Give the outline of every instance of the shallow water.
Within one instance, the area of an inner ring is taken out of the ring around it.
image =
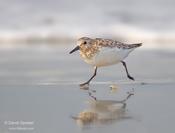
[[[97,77],[95,78],[90,86],[90,90],[93,96],[97,98],[97,101],[90,97],[87,90],[80,89],[78,84],[88,79],[92,72],[92,68],[80,60],[78,54],[71,55],[67,54],[70,50],[70,46],[49,47],[45,44],[40,47],[37,46],[12,49],[1,50],[0,55],[0,112],[0,132],[4,133],[13,132],[18,132],[22,130],[28,132],[64,132],[70,132],[74,133],[81,132],[128,132],[132,133],[147,132],[152,133],[159,132],[161,133],[174,131],[175,115],[174,116],[175,108],[174,102],[175,72],[173,70],[175,66],[174,53],[166,51],[149,51],[135,50],[126,60],[129,71],[136,80],[134,82],[127,79],[122,65],[117,65],[99,69]],[[82,112],[89,112],[97,114],[97,118],[92,117],[88,122],[77,121],[71,117],[79,117]],[[128,95],[127,91],[134,94],[126,102],[126,106],[117,101],[124,100]],[[116,84],[117,90],[111,92],[110,85]],[[92,92],[92,90],[96,90],[96,92]]]
[[[94,94],[97,98],[97,102],[103,100],[100,105],[104,108],[96,107],[96,113],[102,117],[98,120],[94,122],[93,121],[85,122],[79,122],[71,118],[77,116],[84,111],[88,111],[93,108],[86,102],[90,100],[90,101],[95,102],[92,98],[88,96],[87,92],[81,90],[75,85],[59,85],[49,86],[42,85],[36,86],[27,86],[23,85],[19,86],[1,86],[0,101],[1,107],[0,112],[1,124],[0,126],[1,132],[12,132],[12,127],[33,128],[30,132],[76,132],[114,132],[118,131],[123,132],[153,132],[158,132],[162,133],[167,132],[173,132],[174,130],[175,114],[174,116],[175,108],[173,103],[175,90],[174,89],[174,83],[172,84],[164,84],[136,85],[124,85],[120,86],[120,91],[117,93],[111,94],[108,85],[93,85],[93,89],[96,89],[97,92]],[[114,103],[107,100],[120,100],[126,97],[126,92],[131,90],[129,89],[134,88],[135,94],[126,102],[126,106],[124,109],[120,107],[116,109],[111,109]],[[15,122],[17,121],[33,122],[35,124],[28,125],[16,124],[5,124],[5,122]],[[19,132],[20,129],[14,129],[15,132]],[[106,103],[108,107],[110,108],[106,107]]]

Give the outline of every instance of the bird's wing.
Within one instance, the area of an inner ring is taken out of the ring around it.
[[[96,44],[102,47],[108,47],[112,48],[116,47],[120,49],[121,48],[129,48],[129,45],[121,42],[110,39],[108,39],[96,38],[95,40]]]
[[[116,47],[120,49],[130,49],[134,48],[139,47],[143,44],[142,43],[130,44],[128,44],[117,41],[111,39],[107,39],[97,38],[95,40],[96,44],[102,47],[110,47],[111,48]]]

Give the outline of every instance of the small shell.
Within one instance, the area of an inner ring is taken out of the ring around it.
[[[117,92],[119,88],[116,84],[112,84],[111,86],[110,84],[110,92],[112,93],[116,93]]]

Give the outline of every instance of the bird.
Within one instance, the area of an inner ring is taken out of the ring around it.
[[[127,66],[125,61],[123,60],[136,48],[142,46],[142,43],[138,43],[130,44],[123,43],[115,40],[109,39],[97,38],[83,37],[82,37],[77,40],[77,46],[72,50],[68,53],[70,54],[74,53],[74,52],[79,50],[81,58],[88,64],[92,65],[94,68],[94,72],[92,76],[91,76],[89,80],[81,84],[80,85],[80,86],[89,85],[89,84],[93,78],[97,75],[97,69],[100,67],[108,66],[120,63],[122,63],[125,69],[127,76],[129,79],[134,81],[134,78],[129,74]]]

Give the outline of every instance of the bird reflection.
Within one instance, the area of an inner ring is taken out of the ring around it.
[[[128,92],[126,98],[120,101],[110,100],[102,100],[92,99],[89,101],[88,102],[88,108],[81,112],[76,116],[72,117],[72,118],[76,120],[77,124],[82,127],[87,126],[85,125],[98,124],[106,124],[115,122],[121,120],[127,119],[131,119],[131,117],[127,115],[126,106],[127,106],[126,102],[133,94],[134,96],[133,90],[132,92]]]

